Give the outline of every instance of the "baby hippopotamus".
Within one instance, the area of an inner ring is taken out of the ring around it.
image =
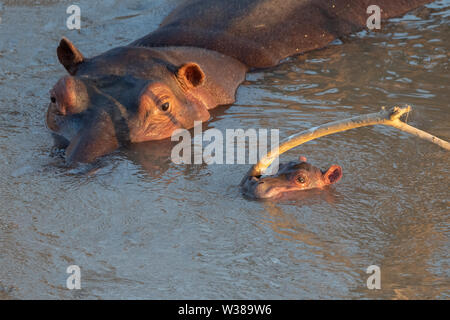
[[[247,196],[258,199],[280,198],[292,192],[297,191],[321,188],[338,182],[342,176],[342,168],[337,165],[332,165],[327,171],[323,171],[316,167],[308,163],[306,158],[302,156],[298,161],[292,161],[284,164],[280,164],[278,174],[271,176],[247,176],[241,184],[242,192]]]

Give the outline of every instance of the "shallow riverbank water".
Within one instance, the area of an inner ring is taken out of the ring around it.
[[[170,146],[165,142],[141,144],[105,157],[102,168],[93,174],[80,174],[81,169],[69,170],[61,166],[60,160],[49,156],[52,143],[44,122],[49,89],[65,72],[56,59],[55,49],[60,38],[67,35],[87,57],[128,43],[153,30],[178,2],[174,0],[79,1],[83,18],[81,31],[68,31],[65,25],[66,9],[71,1],[0,1],[0,298],[138,298],[291,299],[326,298],[449,299],[449,152],[386,127],[363,128],[319,139],[282,155],[283,162],[305,155],[313,163],[324,168],[334,163],[342,165],[344,177],[334,188],[321,192],[312,192],[298,200],[278,203],[250,201],[240,195],[238,185],[249,165],[176,165],[170,162]],[[229,128],[278,128],[282,138],[307,128],[337,119],[378,111],[381,106],[410,104],[414,110],[407,122],[450,141],[450,83],[449,78],[450,0],[437,2],[383,25],[381,32],[363,32],[345,38],[324,49],[298,56],[275,68],[249,74],[237,94],[237,102],[231,106],[218,108],[207,127],[224,131]],[[81,267],[83,289],[70,291],[66,287],[66,268],[73,263]],[[381,290],[367,290],[365,269],[372,264],[381,267]]]

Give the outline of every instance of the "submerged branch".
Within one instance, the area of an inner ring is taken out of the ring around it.
[[[401,121],[399,117],[411,111],[410,105],[402,108],[398,107],[394,107],[389,110],[382,108],[381,112],[354,117],[347,119],[335,121],[312,128],[291,136],[285,139],[278,148],[273,149],[256,164],[251,169],[248,175],[253,176],[261,175],[272,163],[278,156],[287,151],[302,144],[317,138],[336,133],[356,128],[374,125],[382,125],[391,126],[436,144],[445,149],[450,151],[450,143],[436,137],[426,132],[411,126]]]

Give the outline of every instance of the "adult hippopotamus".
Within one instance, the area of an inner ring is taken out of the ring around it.
[[[280,164],[278,172],[274,175],[268,176],[261,176],[247,175],[241,183],[241,190],[245,196],[257,199],[274,199],[281,198],[294,192],[315,189],[321,189],[337,182],[342,178],[342,168],[338,165],[332,165],[328,170],[323,171],[307,162],[306,157],[299,157],[299,161],[291,161],[287,163]]]
[[[125,144],[167,138],[178,128],[192,128],[195,121],[207,121],[210,117],[209,110],[219,105],[234,103],[236,90],[249,70],[275,66],[287,57],[307,51],[323,47],[338,37],[362,29],[366,24],[368,7],[373,0],[189,0],[177,7],[162,23],[158,29],[125,47],[119,47],[92,58],[87,58],[67,39],[63,38],[57,49],[58,58],[69,74],[59,80],[50,92],[50,102],[46,118],[48,128],[52,131],[56,148],[66,148],[66,161],[70,164],[81,162],[89,162]],[[377,0],[376,4],[381,8],[383,19],[401,15],[432,0]]]

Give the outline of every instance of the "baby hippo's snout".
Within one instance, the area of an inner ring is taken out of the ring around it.
[[[277,174],[273,176],[248,176],[241,185],[242,190],[245,195],[258,199],[279,198],[290,192],[320,188],[333,184],[340,180],[342,176],[342,170],[340,166],[336,165],[331,166],[327,171],[323,172],[318,168],[306,162],[306,158],[300,157],[299,162],[294,161],[281,165]]]

